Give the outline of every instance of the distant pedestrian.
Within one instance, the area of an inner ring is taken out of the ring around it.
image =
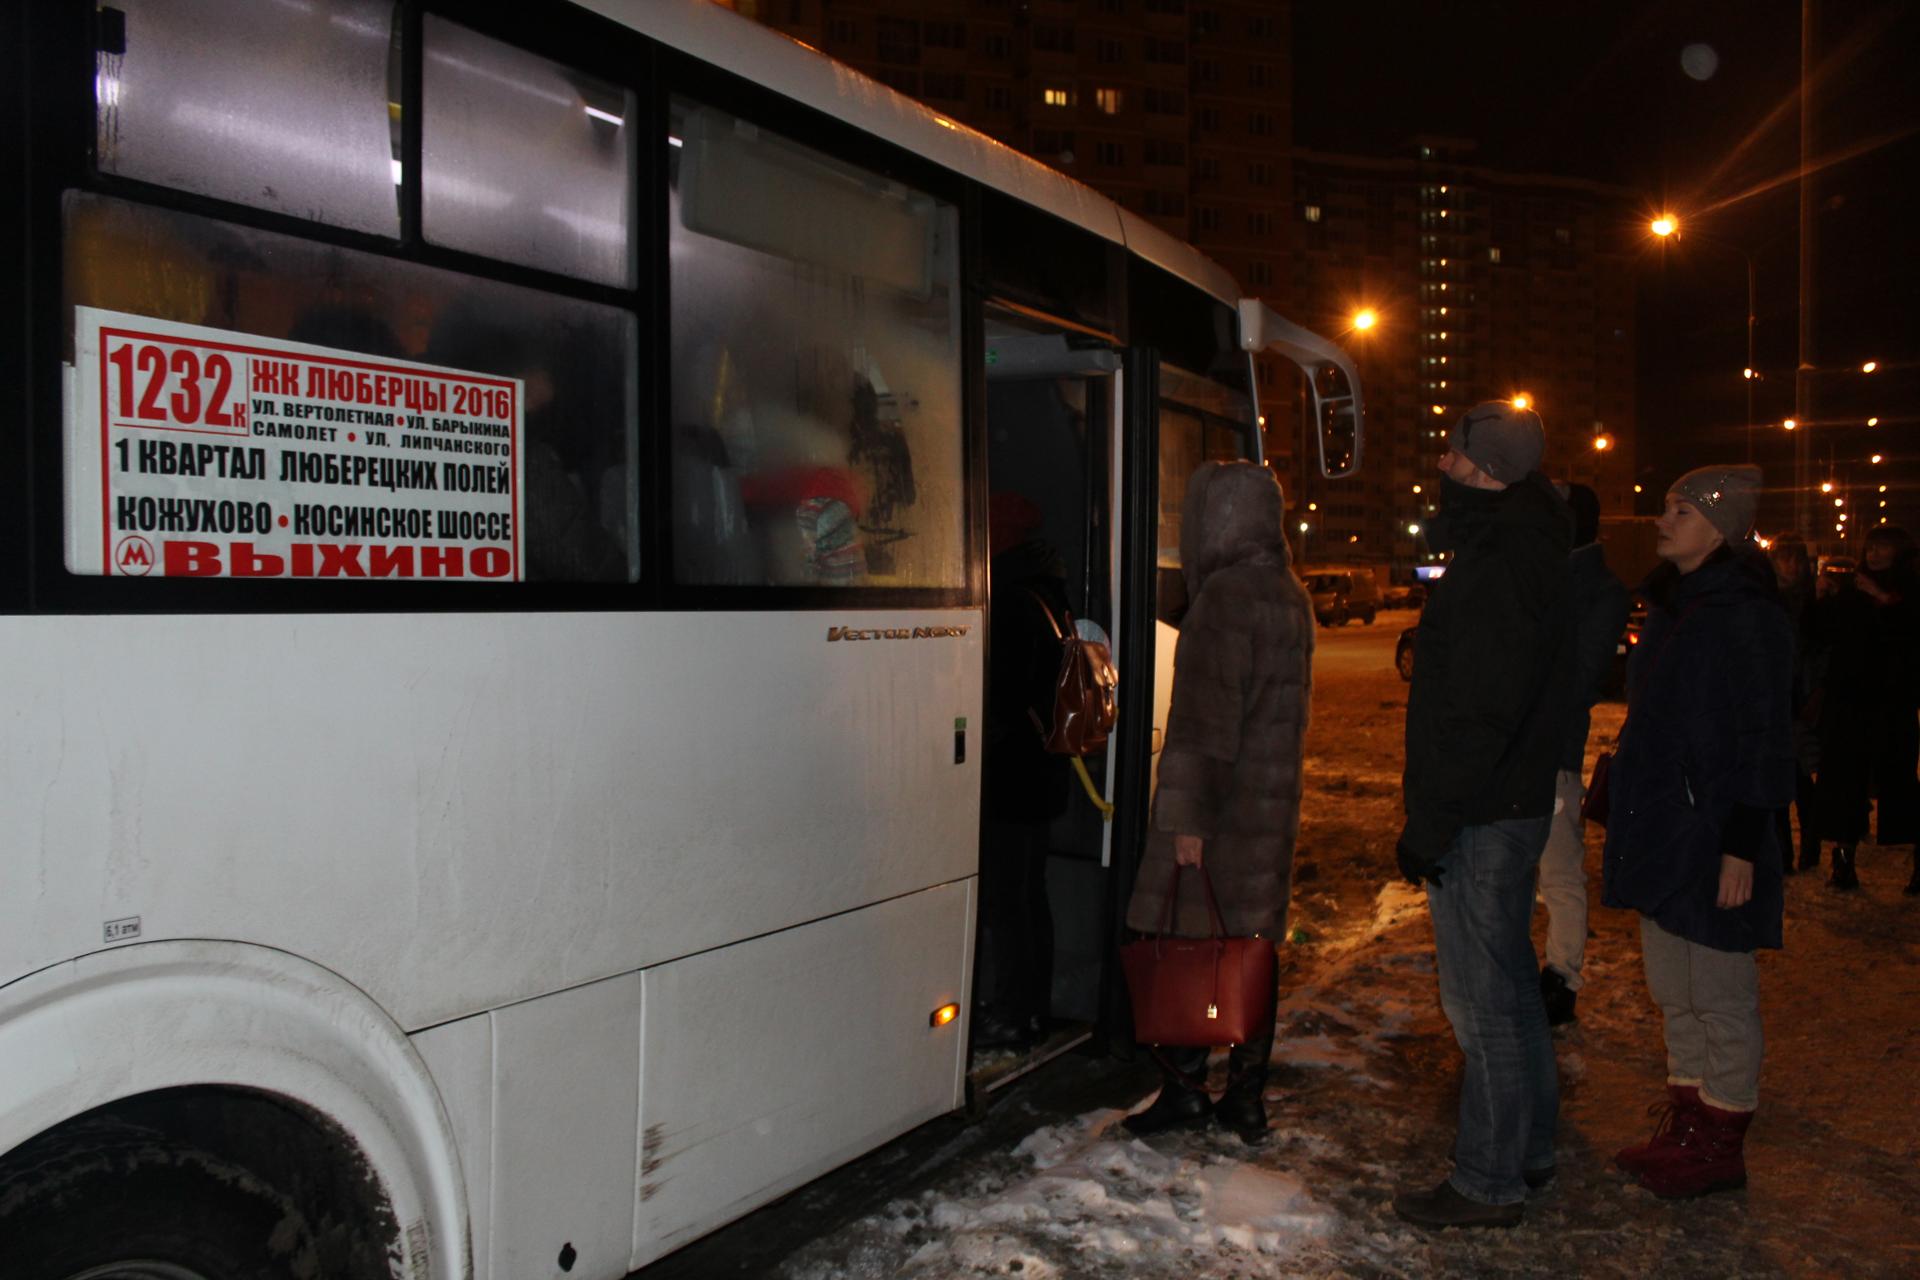
[[[1270,470],[1249,462],[1207,463],[1193,474],[1183,507],[1180,553],[1188,600],[1175,652],[1172,699],[1147,845],[1129,903],[1127,925],[1145,934],[1163,929],[1176,866],[1204,867],[1210,877],[1228,935],[1279,939],[1285,927],[1302,792],[1303,743],[1308,720],[1315,635],[1311,600],[1290,566],[1281,490]],[[1264,1030],[1229,1051],[1229,1086],[1216,1105],[1204,1090],[1207,1049],[1161,1049],[1162,1089],[1153,1104],[1124,1122],[1137,1135],[1205,1125],[1212,1116],[1251,1144],[1267,1136],[1264,1091],[1273,1042],[1275,1009],[1269,1005]],[[1213,932],[1202,888],[1192,884],[1176,903],[1175,933],[1204,938]]]
[[[1776,813],[1793,800],[1794,758],[1791,717],[1793,636],[1768,560],[1749,539],[1762,475],[1751,465],[1699,468],[1674,482],[1658,524],[1657,552],[1665,562],[1642,587],[1652,606],[1646,632],[1630,663],[1628,716],[1609,776],[1610,801],[1604,872],[1607,905],[1639,911],[1646,983],[1664,1018],[1669,1102],[1662,1123],[1650,1140],[1617,1153],[1616,1162],[1661,1197],[1684,1198],[1745,1185],[1744,1137],[1756,1108],[1763,1047],[1755,951],[1781,946],[1784,881]]]
[[[1821,840],[1817,822],[1817,791],[1819,694],[1827,658],[1817,633],[1818,605],[1815,575],[1806,543],[1795,535],[1783,534],[1774,540],[1768,552],[1778,589],[1792,625],[1794,644],[1792,699],[1796,777],[1793,813],[1797,814],[1800,831],[1798,870],[1807,870],[1819,865]],[[1783,869],[1790,874],[1795,870],[1790,812],[1784,807],[1779,816]]]
[[[1560,757],[1552,824],[1539,869],[1539,891],[1547,911],[1546,962],[1540,971],[1540,987],[1550,1027],[1574,1020],[1577,994],[1583,985],[1582,970],[1588,926],[1585,826],[1581,812],[1585,794],[1585,755],[1593,705],[1603,697],[1630,611],[1629,592],[1607,566],[1603,547],[1598,543],[1600,506],[1596,492],[1584,484],[1569,484],[1566,497],[1574,520],[1574,549],[1569,557],[1570,597],[1575,637],[1572,655],[1572,705]]]
[[[1568,731],[1572,678],[1568,556],[1572,514],[1538,468],[1545,441],[1539,416],[1506,402],[1486,402],[1462,415],[1440,460],[1442,510],[1429,524],[1428,545],[1453,557],[1422,613],[1407,713],[1404,788],[1406,822],[1395,851],[1403,875],[1426,886],[1436,945],[1441,1002],[1465,1057],[1452,1175],[1430,1190],[1402,1191],[1392,1203],[1400,1217],[1426,1227],[1513,1225],[1522,1219],[1525,1191],[1554,1177],[1557,1077],[1529,930],[1537,868],[1552,823],[1557,771]]]
[[[1913,540],[1899,527],[1885,526],[1869,534],[1860,571],[1839,579],[1819,606],[1819,630],[1828,654],[1821,692],[1819,798],[1821,837],[1834,842],[1829,886],[1843,890],[1857,889],[1856,850],[1869,831],[1870,806],[1878,810],[1873,829],[1879,846],[1912,844],[1920,827],[1920,786],[1914,773],[1920,744],[1920,592],[1916,587]]]

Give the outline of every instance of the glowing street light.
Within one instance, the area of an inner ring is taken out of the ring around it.
[[[1423,486],[1418,483],[1412,484],[1412,492],[1417,495],[1423,492]]]
[[[1377,312],[1371,308],[1363,308],[1354,314],[1352,318],[1352,327],[1363,332],[1375,328],[1379,318]]]
[[[1407,526],[1408,533],[1413,536],[1418,536],[1422,531],[1422,527],[1419,523],[1415,522]]]
[[[1593,444],[1594,449],[1599,452],[1604,452],[1610,449],[1613,443],[1611,437],[1604,434],[1594,437]]]
[[[1303,534],[1306,534],[1309,530],[1309,524],[1305,520],[1298,523],[1298,531]]]
[[[1833,490],[1834,485],[1830,482],[1823,482],[1821,486],[1821,491],[1826,494],[1830,494]]]
[[[1784,429],[1790,432],[1796,430],[1798,425],[1796,420],[1792,418],[1786,418],[1782,424]]]
[[[1861,368],[1861,372],[1865,374],[1870,374],[1876,371],[1878,367],[1877,361],[1871,359],[1864,362]]]
[[[1515,394],[1511,401],[1514,408],[1524,410],[1532,408],[1534,402],[1530,394],[1523,391]]]
[[[1870,460],[1871,464],[1877,465],[1883,462],[1883,455],[1878,453],[1871,455]]]
[[[1755,370],[1750,367],[1743,368],[1742,375],[1744,379],[1751,380],[1757,376]]]
[[[1834,506],[1837,508],[1842,508],[1845,504],[1845,498],[1836,497],[1833,501]]]
[[[1444,415],[1445,411],[1445,407],[1440,404],[1433,404],[1430,411],[1435,415]]]
[[[1679,225],[1677,219],[1669,214],[1663,214],[1651,220],[1650,229],[1654,235],[1664,239],[1676,233]]]
[[[1866,425],[1871,428],[1879,426],[1879,420],[1878,416],[1872,416],[1867,419]]]

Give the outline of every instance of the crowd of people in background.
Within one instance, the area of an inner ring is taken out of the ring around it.
[[[1858,889],[1858,849],[1871,827],[1877,847],[1913,846],[1920,835],[1920,648],[1920,578],[1914,539],[1905,529],[1888,525],[1871,529],[1857,570],[1843,561],[1817,573],[1805,543],[1788,535],[1773,541],[1770,554],[1777,585],[1792,620],[1794,640],[1793,701],[1799,851],[1788,872],[1818,868],[1826,846],[1831,845],[1829,884],[1839,890]],[[1905,893],[1920,896],[1920,857],[1916,857]],[[1784,836],[1787,820],[1784,810],[1779,818]]]

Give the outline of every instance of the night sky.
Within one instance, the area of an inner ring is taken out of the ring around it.
[[[1681,469],[1704,462],[1745,458],[1745,266],[1738,254],[1706,242],[1708,236],[1747,249],[1758,266],[1757,363],[1766,376],[1756,394],[1759,452],[1771,488],[1791,483],[1789,437],[1776,425],[1792,412],[1797,335],[1800,6],[1790,0],[1463,0],[1298,0],[1294,7],[1296,140],[1308,147],[1386,154],[1420,131],[1475,138],[1490,165],[1612,181],[1643,194],[1647,212],[1670,207],[1698,237],[1640,253],[1640,462],[1654,495]],[[1816,419],[1862,424],[1822,429],[1814,439],[1821,473],[1831,446],[1842,480],[1893,479],[1894,519],[1920,526],[1920,257],[1913,242],[1920,233],[1920,3],[1819,0],[1816,155],[1839,158],[1819,174],[1814,365],[1852,368],[1876,357],[1880,373],[1827,375],[1816,380]],[[1763,522],[1781,524],[1790,510],[1783,494],[1763,508]],[[1887,455],[1892,477],[1872,477],[1865,458],[1875,450]]]

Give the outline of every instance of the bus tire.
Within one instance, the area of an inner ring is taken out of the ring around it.
[[[172,1140],[159,1132],[113,1119],[83,1120],[26,1143],[0,1163],[0,1274],[12,1280],[57,1280],[96,1273],[173,1280],[279,1280],[319,1273],[312,1231],[299,1206],[248,1170],[210,1152]]]

